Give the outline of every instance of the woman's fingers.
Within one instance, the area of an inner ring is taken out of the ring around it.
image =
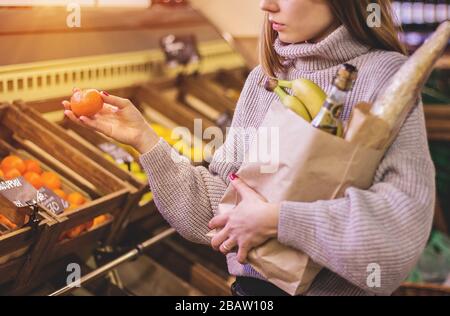
[[[79,119],[84,125],[89,127],[106,135],[107,136],[111,136],[112,133],[111,128],[111,124],[109,124],[101,120],[93,119],[85,116],[81,116]]]
[[[109,110],[107,111],[112,112],[114,113],[118,111],[119,109],[118,107],[105,103],[104,102],[103,109]]]
[[[66,111],[67,110],[71,110],[70,102],[66,100],[65,99],[62,103]]]
[[[122,109],[130,105],[132,103],[127,99],[107,94],[107,93],[103,91],[102,90],[101,95],[104,101],[105,102],[109,104],[118,108],[118,109]]]
[[[239,245],[238,254],[237,252],[237,257],[236,257],[238,262],[242,264],[245,264],[247,261],[248,251],[249,253],[250,247],[246,244],[241,244],[243,245]]]
[[[218,251],[220,246],[224,243],[223,242],[229,238],[229,233],[227,228],[224,228],[218,232],[212,239],[211,241],[211,245],[214,250]]]
[[[64,113],[69,119],[78,124],[82,125],[82,123],[75,115],[71,110],[65,110]]]
[[[229,214],[222,214],[215,217],[209,222],[208,226],[211,230],[213,229],[225,227],[226,223],[227,224],[229,216],[227,215]]]
[[[237,246],[237,242],[232,238],[230,238],[225,241],[225,242],[221,244],[219,249],[221,253],[222,253],[225,255],[229,253]]]
[[[254,195],[258,195],[256,192],[243,181],[235,175],[232,175],[231,177],[230,175],[231,183],[236,190],[242,198],[247,197]]]

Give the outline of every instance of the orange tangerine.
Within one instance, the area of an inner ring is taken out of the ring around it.
[[[93,226],[96,227],[108,221],[108,216],[104,214],[105,215],[101,215],[95,218],[94,219]]]
[[[26,171],[26,166],[23,160],[19,157],[15,155],[9,155],[3,159],[1,163],[1,167],[4,173],[5,173],[10,170],[15,169],[19,171],[21,175],[22,174]]]
[[[0,224],[2,224],[8,228],[11,229],[16,229],[17,227],[17,225],[11,221],[5,216],[1,214],[0,215]]]
[[[64,199],[66,199],[67,196],[65,192],[61,189],[54,189],[53,192],[61,198]]]
[[[39,174],[35,172],[29,171],[24,174],[24,178],[37,189],[40,189],[43,185],[44,184]]]
[[[70,106],[72,111],[77,117],[84,116],[88,117],[93,116],[97,113],[102,109],[104,104],[103,99],[101,95],[97,90],[93,89],[89,89],[82,91],[76,91],[71,98],[70,102]]]
[[[41,174],[42,172],[42,170],[39,162],[35,160],[25,160],[24,162],[26,167],[26,171],[29,172],[34,172],[38,174]]]
[[[48,187],[48,188],[53,190],[62,188],[61,187],[61,182],[60,178],[56,173],[52,172],[44,172],[43,174],[42,172],[41,179],[42,181],[44,186]]]
[[[78,192],[74,192],[67,195],[67,200],[68,202],[77,206],[83,205],[86,201],[86,198],[80,193]]]
[[[78,237],[83,232],[84,226],[85,225],[80,225],[71,229],[66,232],[66,236],[71,239]]]
[[[6,171],[4,175],[5,180],[11,180],[15,178],[20,177],[21,175],[20,171],[16,169],[10,169]]]

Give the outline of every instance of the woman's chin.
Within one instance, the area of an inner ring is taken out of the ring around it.
[[[285,32],[278,32],[278,36],[280,40],[284,43],[289,44],[301,43],[306,41],[308,39],[299,39],[299,37],[297,36],[289,36],[291,35]]]

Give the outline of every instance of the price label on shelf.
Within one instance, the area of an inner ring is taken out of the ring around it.
[[[160,41],[161,47],[166,57],[167,64],[170,66],[186,65],[190,63],[194,63],[200,61],[200,56],[199,51],[197,45],[197,41],[194,35],[175,35],[171,34],[163,37]]]
[[[118,163],[130,163],[134,161],[134,159],[130,153],[129,153],[124,149],[113,143],[106,143],[108,142],[98,145],[98,146],[102,151],[108,154]]]
[[[39,196],[37,190],[28,182],[21,176],[17,178],[10,180],[0,182],[0,194],[15,205],[16,207],[21,208],[25,207],[34,206],[38,204],[39,200]]]
[[[65,209],[66,209],[70,206],[68,202],[65,200],[61,198],[51,190],[46,187],[42,187],[42,188],[38,190],[38,198],[39,204],[52,212],[56,215],[63,213]]]

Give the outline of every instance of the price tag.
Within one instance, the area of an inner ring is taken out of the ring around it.
[[[166,60],[169,66],[186,65],[190,63],[198,62],[200,59],[200,55],[198,50],[197,43],[196,39],[194,35],[190,35],[176,36],[172,34],[163,37],[160,41],[161,47],[166,57]]]
[[[68,202],[57,195],[51,190],[46,187],[43,187],[38,190],[38,198],[39,204],[52,212],[56,215],[63,213],[65,209],[66,209],[70,206]]]
[[[14,179],[0,182],[0,194],[15,205],[16,207],[21,208],[25,207],[34,206],[38,204],[38,193],[36,189],[28,182],[22,177],[19,177]]]
[[[134,160],[133,156],[124,149],[112,143],[103,143],[97,146],[104,152],[108,154],[113,157],[114,160],[118,163],[130,163],[134,161]]]

